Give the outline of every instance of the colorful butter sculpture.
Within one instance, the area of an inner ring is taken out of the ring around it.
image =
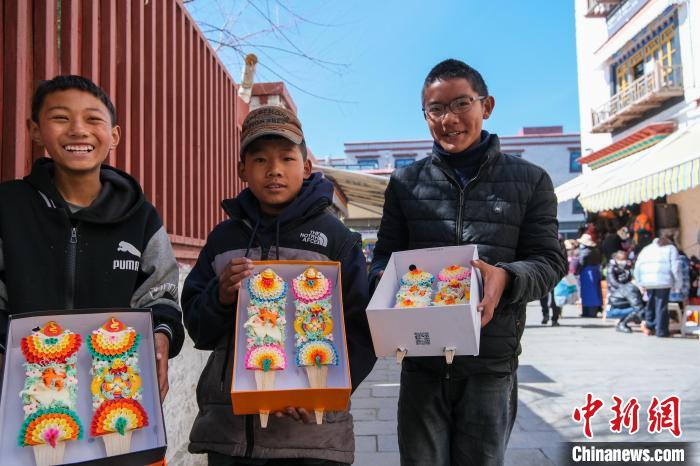
[[[25,420],[20,430],[18,441],[19,446],[32,446],[37,466],[44,466],[63,463],[65,441],[82,438],[83,429],[76,412],[77,390],[78,383],[76,373],[77,352],[81,344],[81,336],[68,330],[64,330],[56,322],[51,321],[41,328],[35,329],[32,334],[21,339],[21,349],[27,362],[24,364],[26,377],[23,389],[20,393],[23,405]]]
[[[262,272],[251,277],[248,283],[248,289],[251,302],[258,304],[268,302],[277,303],[286,298],[287,285],[281,277],[274,272],[271,268],[267,268]]]
[[[271,269],[267,268],[249,279],[247,286],[250,299],[247,309],[248,319],[244,325],[247,337],[245,363],[246,369],[254,371],[257,390],[271,390],[274,386],[276,371],[283,370],[287,368],[287,358],[284,350],[285,332],[285,313],[287,286],[283,279]],[[269,415],[269,410],[260,410],[260,417],[261,426],[266,428]]]
[[[423,270],[414,265],[410,265],[408,273],[404,274],[400,281],[400,288],[396,295],[396,308],[426,307],[430,305],[432,297],[432,287],[434,280],[433,275]]]
[[[470,298],[470,287],[471,269],[457,265],[452,265],[441,270],[438,275],[437,292],[433,301],[433,305],[443,305],[466,304]]]
[[[148,425],[148,416],[140,402],[142,398],[142,384],[138,362],[138,349],[141,336],[132,328],[126,326],[113,316],[101,327],[93,331],[86,343],[92,358],[91,374],[93,378],[91,383],[93,415],[90,431],[92,436],[102,436],[108,457],[129,452],[132,432]]]
[[[333,322],[331,314],[331,302],[332,282],[319,271],[313,267],[309,267],[292,281],[292,290],[294,295],[296,308],[294,326],[295,331],[296,361],[297,365],[306,369],[310,388],[325,388],[327,384],[328,366],[338,364],[338,354],[333,342]],[[316,409],[316,419],[318,424],[322,423],[323,409]]]

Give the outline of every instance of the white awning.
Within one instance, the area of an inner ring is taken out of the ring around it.
[[[319,170],[329,179],[336,183],[348,200],[348,202],[373,211],[382,211],[384,203],[384,194],[389,180],[388,176],[384,176],[365,173],[357,171],[345,170],[315,164],[314,168]]]
[[[586,210],[595,212],[617,208],[642,202],[662,196],[679,192],[700,185],[700,124],[696,124],[679,130],[654,146],[594,171],[586,175],[593,175],[585,185],[578,199]],[[595,177],[601,170],[611,166],[611,172],[599,177]]]
[[[555,193],[558,203],[561,203],[578,197],[583,190],[587,179],[587,175],[591,173],[586,174],[582,174],[570,180],[555,188]]]
[[[589,187],[598,185],[616,173],[618,167],[625,165],[638,154],[633,155],[580,175],[570,180],[555,188],[555,194],[559,203],[561,203],[577,197]]]

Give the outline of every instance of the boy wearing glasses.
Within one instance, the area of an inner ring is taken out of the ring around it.
[[[482,328],[479,356],[456,356],[452,365],[447,365],[444,357],[408,357],[403,360],[398,411],[398,435],[402,465],[501,465],[515,418],[517,405],[517,383],[516,372],[527,303],[545,296],[567,272],[567,262],[558,240],[557,203],[550,178],[544,170],[522,159],[501,153],[498,137],[482,129],[483,120],[490,118],[495,104],[481,75],[463,62],[450,59],[437,64],[427,76],[422,89],[423,112],[434,141],[433,155],[393,172],[385,194],[385,204],[369,279],[375,287],[393,251],[463,244],[477,244],[480,258],[472,264],[484,277],[484,296],[479,306]]]

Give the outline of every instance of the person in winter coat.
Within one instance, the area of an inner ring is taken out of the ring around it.
[[[318,173],[312,173],[300,122],[292,112],[280,107],[265,106],[254,110],[246,117],[242,127],[239,175],[249,186],[235,198],[224,200],[221,205],[230,218],[214,228],[185,282],[182,296],[185,326],[197,349],[212,351],[197,387],[198,414],[191,429],[189,449],[190,453],[207,453],[209,466],[249,464],[280,465],[312,465],[327,466],[353,463],[354,454],[353,420],[349,412],[325,412],[322,425],[311,424],[308,411],[291,407],[262,430],[258,415],[233,415],[230,390],[232,379],[236,300],[242,281],[251,275],[252,260],[340,261],[341,265],[343,306],[352,385],[354,390],[370,372],[376,360],[365,310],[368,303],[368,282],[360,235],[349,230],[329,210],[334,192],[333,185]]]
[[[640,286],[647,290],[648,299],[645,318],[641,325],[643,333],[650,335],[654,333],[659,337],[670,337],[668,308],[669,296],[672,289],[679,290],[683,285],[683,278],[678,251],[669,237],[664,235],[653,240],[651,244],[642,249],[635,264],[634,275]]]
[[[567,253],[568,267],[568,273],[577,277],[579,268],[579,246],[576,240],[571,239],[565,241],[565,248]]]
[[[606,235],[601,246],[601,251],[603,256],[603,260],[608,262],[614,258],[614,254],[620,251],[626,251],[626,241],[629,237],[627,231],[627,227],[624,226],[617,229],[611,229]]]
[[[179,272],[166,231],[155,209],[146,199],[137,181],[126,173],[103,164],[109,153],[118,144],[120,133],[113,104],[103,90],[87,78],[79,76],[58,76],[40,84],[33,97],[29,133],[34,142],[45,148],[51,158],[39,158],[26,178],[0,184],[0,345],[5,345],[9,315],[44,310],[100,308],[150,308],[153,314],[158,377],[161,399],[168,392],[168,359],[178,354],[185,339],[178,299]]]
[[[557,304],[555,294],[553,289],[548,295],[540,299],[540,304],[542,311],[543,316],[541,321],[542,325],[546,325],[549,321],[550,317],[549,309],[551,308],[552,312],[551,321],[551,325],[555,327],[560,325],[558,321],[561,314],[562,308]]]
[[[483,275],[484,296],[478,307],[482,324],[479,356],[455,356],[453,364],[447,365],[444,357],[407,357],[403,359],[398,407],[398,440],[402,465],[441,465],[460,464],[501,465],[515,417],[517,402],[517,370],[520,341],[525,325],[525,304],[547,295],[566,273],[567,261],[558,240],[557,203],[550,177],[544,170],[523,159],[501,152],[498,136],[482,130],[483,121],[491,116],[495,103],[480,73],[461,61],[450,59],[437,64],[429,73],[422,88],[423,112],[434,142],[431,156],[393,172],[385,193],[385,203],[370,273],[370,284],[376,285],[393,252],[438,246],[476,244],[480,259],[472,263]]]
[[[561,306],[557,304],[554,289],[552,289],[548,295],[540,299],[540,303],[543,315],[541,323],[545,326],[548,322],[550,317],[549,308],[552,309],[551,324],[554,328],[560,325],[558,321],[561,314],[562,308]],[[560,246],[566,255],[566,247],[562,236],[560,233],[559,238]]]
[[[687,256],[682,250],[678,249],[679,256],[678,257],[680,264],[682,279],[682,286],[678,289],[672,289],[669,298],[669,302],[674,302],[680,304],[681,308],[683,308],[687,305],[690,295],[691,269],[690,261]]]
[[[631,263],[627,259],[627,253],[624,251],[619,251],[614,254],[609,263],[606,275],[608,301],[612,308],[623,308],[631,307],[632,311],[620,320],[616,326],[616,330],[623,333],[632,333],[632,329],[628,326],[630,322],[641,323],[645,308],[641,293],[639,289],[632,281],[632,274]]]
[[[597,244],[587,232],[579,238],[579,272],[581,288],[582,317],[596,317],[597,313],[602,310],[602,296],[600,267],[602,259],[600,250]]]

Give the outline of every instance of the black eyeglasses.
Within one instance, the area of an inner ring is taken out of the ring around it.
[[[429,118],[435,120],[439,120],[446,114],[448,110],[456,114],[466,113],[472,106],[474,102],[484,100],[487,96],[480,96],[472,97],[468,96],[455,99],[446,105],[441,103],[433,103],[422,109],[425,115]]]

